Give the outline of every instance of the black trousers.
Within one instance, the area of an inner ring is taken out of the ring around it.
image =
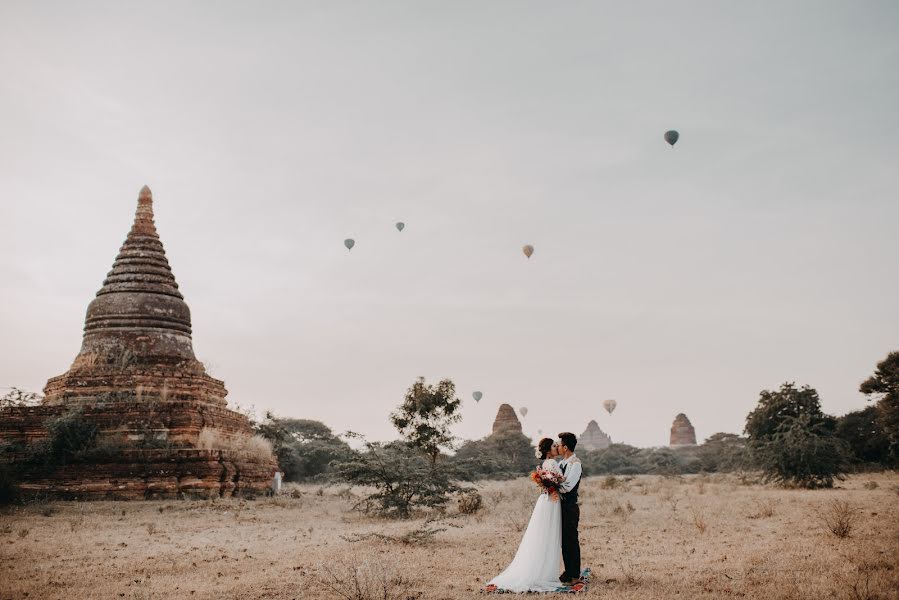
[[[580,577],[581,571],[581,560],[578,530],[580,511],[577,502],[566,502],[562,501],[561,508],[562,550],[564,568],[563,579],[576,579]]]

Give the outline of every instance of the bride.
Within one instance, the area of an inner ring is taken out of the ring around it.
[[[514,559],[504,571],[487,584],[503,591],[520,592],[536,591],[541,592],[555,591],[560,587],[559,568],[561,557],[561,509],[559,499],[553,500],[545,491],[537,499],[533,512]],[[551,459],[558,455],[558,450],[551,438],[543,438],[538,445],[538,454],[543,463],[541,468],[561,473],[556,461]]]

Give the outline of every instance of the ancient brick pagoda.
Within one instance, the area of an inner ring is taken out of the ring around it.
[[[210,497],[250,494],[267,489],[277,466],[273,455],[242,450],[253,432],[246,416],[226,408],[224,383],[210,376],[193,354],[190,312],[176,283],[154,224],[152,192],[146,186],[140,191],[134,223],[103,285],[87,309],[82,346],[69,371],[48,381],[41,406],[7,408],[0,413],[0,440],[20,449],[48,435],[43,422],[77,408],[82,418],[98,425],[100,443],[111,450],[59,467],[35,465],[24,470],[22,490],[57,497],[97,498]],[[205,448],[199,448],[202,431]]]
[[[672,425],[670,433],[670,446],[689,446],[696,445],[696,437],[695,430],[687,416],[683,413],[679,413],[676,417]]]
[[[501,404],[498,411],[492,427],[492,434],[512,432],[522,433],[522,426],[512,406],[508,404]]]
[[[578,439],[577,448],[587,450],[598,450],[608,448],[612,443],[610,436],[601,430],[598,424],[595,420],[591,420],[588,424],[585,430]]]

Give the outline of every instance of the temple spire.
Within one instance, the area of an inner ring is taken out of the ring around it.
[[[135,215],[135,220],[129,238],[133,235],[146,235],[159,238],[155,227],[152,200],[152,192],[148,186],[144,185],[139,192],[138,200],[138,204]]]
[[[139,193],[134,222],[114,262],[94,300],[89,306],[86,315],[82,353],[96,352],[100,349],[114,346],[128,349],[135,355],[148,362],[173,358],[194,359],[190,335],[191,331],[190,311],[183,298],[169,264],[154,222],[151,190],[145,185]]]

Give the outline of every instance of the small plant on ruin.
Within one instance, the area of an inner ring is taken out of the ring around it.
[[[838,538],[843,539],[849,537],[856,523],[859,511],[848,502],[836,499],[832,499],[819,513],[819,517],[825,529]]]
[[[9,392],[0,397],[0,409],[27,406],[34,406],[40,403],[42,396],[32,392],[28,392],[18,388],[12,387]]]
[[[27,449],[29,461],[51,465],[65,465],[88,452],[95,447],[98,434],[98,429],[96,424],[83,418],[80,409],[74,409],[44,422],[48,435],[46,439],[30,444]]]
[[[248,436],[239,436],[229,435],[217,429],[206,427],[199,432],[197,447],[202,449],[225,450],[233,452],[245,453],[264,461],[272,457],[273,451],[272,442],[260,435]]]

